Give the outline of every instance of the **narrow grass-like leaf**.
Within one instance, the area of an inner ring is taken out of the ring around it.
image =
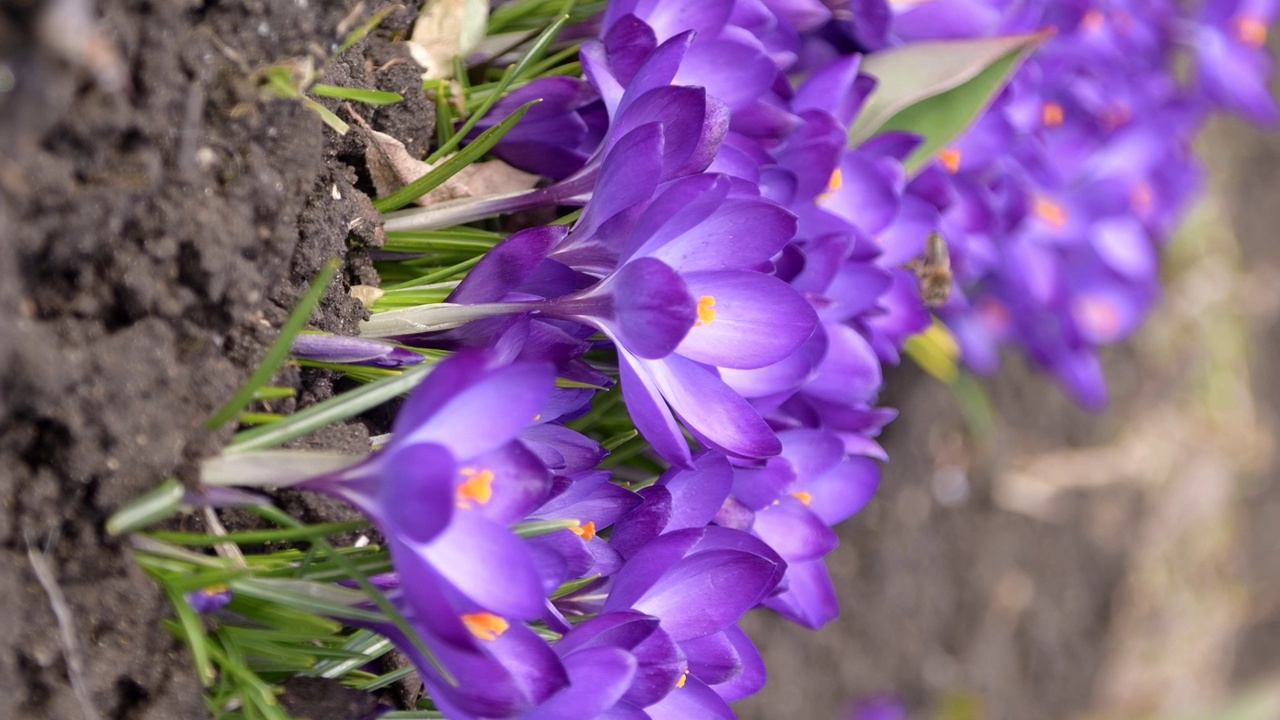
[[[165,591],[178,617],[177,630],[186,643],[191,652],[198,676],[205,687],[211,687],[216,677],[211,658],[204,626],[199,617],[182,594],[165,585]]]
[[[358,455],[310,450],[269,449],[227,453],[203,460],[200,465],[200,481],[206,485],[221,486],[277,487],[292,485],[303,480],[352,467],[364,458]]]
[[[348,132],[350,128],[349,124],[344,121],[331,111],[313,99],[305,96],[302,99],[304,106],[318,114],[323,122],[340,135],[344,135]]]
[[[362,629],[352,635],[342,646],[343,650],[352,654],[351,660],[327,660],[319,663],[305,674],[318,677],[333,678],[341,677],[390,651],[394,647],[388,639],[371,631]]]
[[[384,593],[370,582],[367,575],[361,573],[351,560],[345,557],[323,538],[317,538],[312,541],[323,550],[349,573],[348,577],[354,580],[365,593],[406,638],[410,640],[446,682],[452,685],[458,684],[451,672],[441,664],[435,654],[425,643],[396,607],[387,598]],[[302,524],[291,516],[276,508],[268,506],[259,506],[251,509],[264,518],[285,526],[298,527]]]
[[[434,364],[424,363],[412,367],[395,377],[390,377],[342,394],[300,411],[277,423],[259,427],[239,433],[231,444],[223,450],[228,453],[269,448],[277,446],[331,424],[347,419],[412,390],[431,370]]]
[[[234,396],[211,416],[205,425],[211,429],[217,429],[241,412],[253,399],[256,392],[268,382],[288,355],[294,338],[307,323],[313,310],[323,296],[340,263],[337,258],[327,261],[282,327],[279,334],[254,372]]]
[[[386,622],[386,617],[380,613],[353,607],[369,599],[358,591],[306,581],[268,578],[242,578],[229,583],[233,593],[268,601],[305,612],[337,618],[369,622]]]
[[[442,162],[426,174],[387,196],[373,201],[374,207],[381,212],[388,212],[402,208],[443,183],[462,169],[477,160],[490,150],[524,115],[531,106],[540,100],[534,100],[522,106],[502,121],[487,130],[460,151]]]
[[[392,685],[400,680],[410,676],[417,672],[416,668],[411,665],[409,665],[379,676],[370,681],[355,686],[359,689],[371,692]],[[333,677],[330,674],[325,677]]]
[[[137,498],[111,516],[106,523],[106,529],[109,534],[114,536],[138,530],[170,516],[180,510],[184,489],[178,480],[170,478],[152,490]]]
[[[550,599],[556,599],[570,594],[594,582],[601,577],[598,573],[589,576],[561,584],[551,595]]]
[[[291,387],[279,386],[266,386],[255,391],[254,396],[254,400],[269,400],[289,398],[296,395],[295,389]]]
[[[319,97],[344,99],[377,106],[388,105],[401,102],[405,99],[399,93],[370,89],[345,87],[319,83],[314,83],[307,91]]]
[[[576,520],[545,520],[541,521],[530,521],[518,523],[512,526],[512,530],[518,537],[529,538],[544,535],[560,530],[578,527],[580,523]]]
[[[393,4],[381,9],[372,14],[370,18],[349,33],[334,55],[339,55],[361,40],[380,24],[389,14],[401,6]]]
[[[151,533],[154,538],[166,542],[188,546],[211,546],[222,543],[231,542],[239,544],[261,544],[271,542],[285,542],[326,537],[341,533],[362,530],[370,527],[370,522],[363,520],[326,523],[305,526],[301,528],[285,528],[228,533],[224,535],[208,535],[200,533],[173,532],[159,531]]]

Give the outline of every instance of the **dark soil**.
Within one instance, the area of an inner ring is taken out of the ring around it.
[[[90,701],[102,718],[194,718],[207,716],[186,652],[159,624],[170,612],[158,589],[133,563],[123,542],[104,533],[104,521],[123,504],[170,475],[190,479],[194,461],[216,450],[230,431],[210,432],[202,422],[244,379],[312,277],[329,256],[348,259],[312,321],[316,328],[352,333],[364,309],[345,292],[351,283],[376,283],[366,251],[382,241],[376,215],[340,154],[357,152],[294,100],[265,99],[255,74],[268,65],[322,66],[347,32],[383,3],[282,0],[39,2],[0,3],[0,351],[0,677],[0,718],[78,718],[83,711],[69,681],[69,656],[81,663]],[[422,149],[434,126],[414,73],[385,38],[413,17],[402,10],[332,67],[327,82],[400,91],[407,102],[364,115],[370,123]],[[62,644],[50,597],[33,572],[27,549],[43,553],[67,605],[77,641]],[[276,380],[300,388],[292,407],[331,395],[333,378],[291,370]],[[360,443],[362,427],[332,430],[331,444]]]

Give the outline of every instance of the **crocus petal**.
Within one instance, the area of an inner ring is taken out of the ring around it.
[[[796,221],[791,213],[771,202],[759,199],[744,199],[716,204],[714,212],[704,220],[679,235],[658,234],[635,254],[655,257],[683,272],[703,270],[747,269],[765,262],[780,250],[795,235]]]
[[[752,530],[788,562],[802,562],[822,558],[839,544],[836,535],[826,523],[796,497],[784,496],[775,504],[765,508],[756,513]]]
[[[656,487],[663,487],[670,493],[672,510],[666,526],[667,530],[704,527],[713,519],[728,495],[733,482],[733,471],[728,461],[723,455],[713,452],[703,452],[694,457],[692,470],[671,469],[658,478]]]
[[[574,226],[574,236],[589,237],[602,224],[617,214],[653,197],[661,176],[664,141],[661,123],[655,122],[640,126],[621,137],[605,156],[591,201],[584,209],[582,217]]]
[[[570,685],[524,716],[529,720],[556,720],[569,717],[593,718],[616,704],[630,686],[635,676],[638,664],[634,656],[622,649],[606,647],[598,647],[581,651],[564,658],[563,662],[570,679]]]
[[[686,720],[690,718],[732,720],[736,716],[723,699],[702,682],[694,678],[688,678],[684,686],[673,691],[656,704],[646,707],[645,711],[651,720]]]
[[[766,680],[766,670],[764,661],[759,652],[746,633],[737,625],[727,628],[723,633],[735,647],[741,670],[732,678],[726,682],[713,685],[712,689],[726,701],[731,702],[750,696],[763,688]]]
[[[774,433],[750,404],[726,385],[707,367],[675,354],[661,360],[636,360],[639,371],[645,373],[647,378],[700,442],[733,456],[754,458],[769,457],[780,452],[780,444]]]
[[[537,226],[514,233],[485,253],[478,264],[472,269],[448,298],[450,303],[474,304],[499,301],[532,274],[544,260],[552,248],[564,238],[568,231],[564,226]]]
[[[707,550],[687,557],[680,561],[634,604],[635,610],[660,617],[663,629],[679,642],[720,631],[734,623],[749,609],[754,606],[773,581],[776,564],[763,556],[731,550]]]
[[[675,350],[687,336],[697,317],[697,304],[681,276],[664,263],[652,258],[638,258],[625,265],[607,281],[607,291],[612,295],[614,318],[609,323],[619,342],[638,357],[653,359],[665,357]]]
[[[764,600],[762,604],[789,619],[806,627],[817,629],[839,616],[839,607],[835,590],[823,560],[807,562],[787,566],[787,590],[776,596]]]
[[[742,665],[735,647],[724,632],[718,632],[702,637],[683,641],[681,645],[688,658],[690,674],[708,685],[714,685],[728,681],[741,671]]]
[[[479,606],[504,617],[526,619],[541,615],[543,596],[541,582],[532,555],[522,541],[507,529],[474,512],[458,511],[449,527],[432,543],[416,546],[416,550],[450,583]]]
[[[689,467],[691,463],[691,453],[682,433],[659,388],[640,359],[619,348],[619,374],[626,405],[635,427],[661,457],[679,467]]]
[[[548,363],[519,363],[489,371],[480,379],[456,392],[416,426],[403,428],[398,416],[394,436],[397,443],[434,442],[448,447],[459,461],[465,461],[506,444],[533,421],[547,403],[554,387],[554,370]],[[423,409],[415,406],[412,416],[421,417]]]
[[[783,281],[767,275],[748,271],[727,270],[687,273],[684,280],[693,296],[701,299],[698,304],[699,323],[692,328],[676,350],[681,355],[706,364],[741,369],[759,368],[784,359],[797,349],[812,333],[818,318],[809,302]]]
[[[652,486],[637,493],[643,498],[643,503],[615,525],[609,540],[611,546],[624,558],[629,558],[645,547],[655,538],[667,529],[673,513],[672,496],[666,488]]]
[[[451,521],[454,507],[454,477],[457,468],[454,459],[445,447],[429,443],[415,443],[410,445],[398,444],[384,451],[381,472],[382,481],[378,498],[379,508],[388,526],[383,530],[390,534],[398,534],[413,542],[424,543],[438,536]]]

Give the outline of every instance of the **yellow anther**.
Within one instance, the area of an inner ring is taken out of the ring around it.
[[[693,327],[702,327],[710,324],[716,319],[715,300],[714,296],[704,295],[699,300],[697,306],[697,319]]]
[[[1035,196],[1032,211],[1036,216],[1047,224],[1058,229],[1064,228],[1068,220],[1068,214],[1065,208],[1056,202],[1042,196]]]
[[[1264,21],[1256,17],[1246,15],[1233,18],[1233,29],[1235,38],[1243,44],[1252,47],[1260,47],[1266,44],[1269,29]]]
[[[833,171],[830,177],[825,191],[818,196],[818,201],[824,201],[833,196],[835,192],[839,190],[843,185],[843,177],[841,169],[837,166]]]
[[[210,597],[229,591],[229,586],[221,583],[202,588],[200,591],[203,595]]]
[[[495,476],[491,470],[465,467],[459,471],[465,479],[456,491],[456,505],[460,508],[468,509],[472,507],[472,503],[486,504],[492,499]]]
[[[590,540],[595,536],[596,528],[593,521],[588,521],[588,522],[580,524],[574,527],[569,528],[571,532],[578,536],[584,540]]]
[[[1042,120],[1044,125],[1051,128],[1061,126],[1064,121],[1064,109],[1059,103],[1050,101],[1045,103],[1042,108]]]
[[[953,148],[946,148],[938,152],[938,159],[946,170],[953,174],[959,172],[962,158],[962,154],[960,150]]]
[[[806,491],[800,490],[791,493],[791,495],[797,499],[803,504],[807,506],[811,505],[813,498],[812,494]]]
[[[537,413],[532,417],[531,422],[536,422],[540,421],[542,417],[542,413]]]
[[[468,630],[477,638],[488,641],[494,640],[503,634],[510,626],[506,620],[495,614],[481,611],[474,613],[462,614],[460,618]]]
[[[688,671],[686,670],[680,677],[677,681],[675,685],[676,688],[682,688],[685,686],[688,676]]]

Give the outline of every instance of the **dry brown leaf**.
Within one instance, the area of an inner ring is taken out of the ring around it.
[[[449,200],[532,189],[539,180],[539,176],[523,172],[499,160],[470,164],[441,185],[416,200],[416,204],[425,206]],[[384,133],[366,129],[370,141],[366,151],[366,159],[372,181],[379,196],[384,196],[425,175],[433,166],[413,156],[400,141]]]
[[[489,9],[489,0],[429,0],[423,6],[407,44],[414,60],[424,68],[423,79],[436,79],[452,77],[453,72],[453,57],[457,54],[465,59],[485,36]]]

